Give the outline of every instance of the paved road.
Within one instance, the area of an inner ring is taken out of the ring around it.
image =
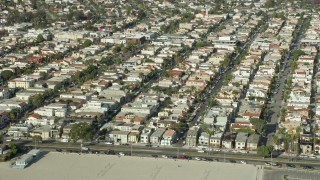
[[[299,25],[298,34],[291,45],[292,48],[289,51],[286,57],[285,58],[284,63],[282,66],[282,70],[278,73],[277,84],[279,84],[279,87],[275,89],[275,92],[272,97],[273,100],[270,105],[271,107],[268,112],[269,112],[268,117],[269,115],[269,121],[265,129],[266,134],[268,134],[276,132],[277,128],[277,124],[279,120],[281,108],[286,106],[284,102],[283,103],[285,85],[288,78],[290,74],[291,64],[293,61],[292,56],[294,51],[297,50],[298,46],[304,31],[304,27]],[[303,24],[304,20],[303,20],[301,24]]]
[[[226,69],[222,69],[221,72],[216,79],[217,79],[212,85],[207,87],[204,94],[203,94],[201,99],[202,101],[202,103],[196,108],[199,108],[201,111],[195,114],[191,114],[194,115],[190,117],[194,117],[189,121],[196,120],[207,110],[208,110],[208,106],[212,95],[214,95],[218,92],[219,92],[222,86],[224,81],[225,75],[226,74],[230,73],[233,69],[235,64],[234,63],[240,60],[242,52],[246,50],[252,43],[260,32],[261,28],[259,27],[248,39],[248,41],[241,47],[239,52],[233,57],[231,58],[230,63]]]
[[[198,150],[185,148],[159,147],[131,146],[118,146],[99,144],[94,145],[87,145],[91,152],[104,153],[107,151],[113,150],[116,153],[123,152],[129,155],[145,157],[149,157],[165,155],[176,158],[182,155],[191,156],[194,160],[196,156],[200,158],[205,158],[216,161],[223,162],[227,162],[240,163],[240,161],[245,161],[249,164],[262,165],[272,160],[268,158],[264,159],[256,155],[257,154],[237,153],[224,152],[200,153],[196,151]],[[56,149],[62,149],[64,152],[72,150],[74,152],[80,152],[80,144],[68,143],[39,143],[36,147],[48,151],[56,151]],[[320,163],[318,160],[310,159],[299,159],[295,161],[289,163],[296,164],[297,168],[301,165],[311,165],[316,168],[320,170]],[[287,157],[276,157],[278,158],[273,158],[272,162],[280,162],[286,164],[288,161]],[[35,144],[32,141],[24,145],[33,148]]]

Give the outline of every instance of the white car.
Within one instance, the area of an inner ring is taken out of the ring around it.
[[[162,158],[167,158],[165,159],[169,158],[165,155],[162,155]]]
[[[198,161],[200,161],[202,159],[198,157],[193,158]]]
[[[119,152],[120,157],[121,156],[125,156],[126,155],[122,152]]]
[[[240,161],[241,164],[247,164],[247,162],[245,161]]]

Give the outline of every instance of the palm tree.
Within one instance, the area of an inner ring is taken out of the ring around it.
[[[278,136],[278,134],[277,136],[276,134],[272,136],[272,140],[275,145],[276,149],[278,149],[278,147],[280,140]]]

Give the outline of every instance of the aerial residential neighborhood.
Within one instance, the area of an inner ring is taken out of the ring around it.
[[[4,0],[0,6],[0,161],[12,162],[10,169],[30,169],[50,157],[70,158],[77,154],[103,154],[112,161],[127,164],[121,159],[135,156],[168,159],[208,161],[219,164],[238,163],[241,168],[254,165],[254,175],[243,174],[243,179],[299,179],[299,171],[293,172],[287,169],[311,170],[320,168],[320,80],[319,71],[320,23],[319,4],[318,0],[286,1],[272,0],[214,0],[210,1],[198,0],[142,0]],[[163,179],[157,165],[148,179]],[[96,177],[86,177],[92,179],[105,177],[102,169]],[[313,171],[307,174],[307,179],[317,179]],[[205,173],[203,179],[211,177],[209,168]],[[130,178],[116,175],[112,177],[124,179]],[[117,154],[121,160],[111,159]],[[182,168],[188,165],[172,164]],[[110,163],[104,168],[113,168]],[[6,180],[15,177],[6,175]]]

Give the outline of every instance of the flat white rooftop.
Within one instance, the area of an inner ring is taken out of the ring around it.
[[[0,173],[0,179],[20,179],[22,176],[24,180],[43,180],[44,178],[47,180],[69,180],[73,179],[82,180],[99,180],[103,179],[118,180],[130,180],[134,179],[143,180],[155,180],[172,179],[195,180],[226,179],[239,179],[252,180],[261,179],[262,175],[262,171],[252,165],[225,163],[192,161],[184,160],[163,159],[132,157],[127,156],[123,157],[104,155],[97,155],[93,154],[87,155],[69,154],[65,154],[54,152],[52,152],[47,154],[41,159],[25,169],[12,169],[9,162],[0,163],[0,169],[5,173]]]

